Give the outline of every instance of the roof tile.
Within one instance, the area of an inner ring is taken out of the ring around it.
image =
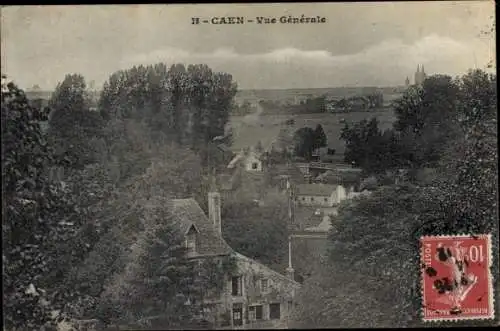
[[[199,248],[197,249],[200,255],[222,255],[229,254],[232,250],[222,237],[222,236],[218,234],[209,220],[199,205],[194,199],[190,198],[191,199],[177,199],[171,200],[172,214],[178,222],[177,223],[183,233],[193,225],[197,228],[200,234],[199,237]]]

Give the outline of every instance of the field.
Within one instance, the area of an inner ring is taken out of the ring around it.
[[[386,110],[374,112],[357,112],[333,114],[323,114],[319,113],[315,114],[285,115],[261,115],[255,114],[244,116],[232,116],[230,119],[230,124],[233,129],[233,150],[238,150],[244,147],[249,147],[254,146],[260,140],[264,147],[268,146],[277,138],[279,133],[282,128],[286,128],[292,132],[305,126],[313,128],[318,124],[322,125],[327,137],[329,148],[334,148],[338,154],[343,154],[344,148],[344,143],[340,138],[340,132],[345,123],[341,123],[342,118],[346,123],[353,123],[373,117],[377,117],[380,129],[387,129],[391,127],[396,118],[391,108]],[[286,125],[285,121],[292,118],[295,120],[294,125]]]
[[[394,94],[400,94],[403,88],[401,87],[371,87],[339,87],[325,88],[303,89],[278,89],[256,90],[239,90],[237,93],[235,98],[237,102],[247,101],[252,102],[256,102],[260,100],[278,101],[293,100],[297,97],[315,97],[323,95],[339,97],[348,97],[356,95],[362,95],[375,92],[376,91],[383,93],[385,97]]]

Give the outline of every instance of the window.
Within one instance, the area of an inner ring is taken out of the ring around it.
[[[302,200],[305,201],[307,199],[304,197],[302,197]]]
[[[252,164],[252,169],[255,170],[258,168],[258,163],[254,162]]]
[[[324,202],[328,202],[328,198],[324,198]]]
[[[263,307],[262,305],[258,305],[257,307],[256,305],[256,319],[258,320],[262,320],[263,318]]]
[[[266,293],[268,290],[268,279],[261,279],[261,283],[260,281],[261,287],[261,291],[262,293]]]
[[[241,296],[242,294],[242,277],[238,276],[234,276],[236,277],[232,277],[231,281],[232,283],[232,295],[235,296]]]
[[[270,314],[270,319],[280,319],[280,303],[271,303],[273,304],[269,304]]]
[[[311,201],[314,201],[314,197],[311,197]]]
[[[191,253],[195,253],[196,249],[196,234],[194,233],[188,233],[188,234],[186,237],[186,246],[188,254]]]
[[[256,305],[254,306],[250,306],[249,309],[249,320],[251,321],[262,320],[263,318],[263,306],[261,305]]]
[[[293,303],[292,301],[288,301],[288,312],[291,312],[293,309]]]
[[[250,321],[255,321],[256,319],[256,313],[255,306],[250,306],[249,309],[249,315],[248,317]]]
[[[233,325],[235,326],[239,326],[243,325],[243,311],[242,304],[234,304],[233,307]]]

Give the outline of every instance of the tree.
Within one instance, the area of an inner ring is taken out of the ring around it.
[[[287,255],[288,235],[287,229],[288,219],[288,206],[285,200],[275,197],[269,197],[264,202],[264,206],[257,205],[252,201],[243,201],[239,200],[226,202],[223,207],[223,236],[231,247],[237,251],[264,264],[277,268],[281,267],[286,260]]]
[[[49,147],[40,128],[40,121],[46,120],[48,115],[30,106],[25,94],[12,83],[2,84],[2,177],[4,181],[2,188],[2,197],[3,205],[2,212],[4,279],[3,289],[4,297],[5,326],[9,328],[38,329],[45,325],[54,325],[56,321],[52,314],[54,310],[64,307],[65,297],[73,295],[73,290],[62,294],[58,290],[58,280],[60,276],[59,264],[70,257],[60,249],[73,240],[78,233],[78,224],[71,223],[75,206],[67,189],[59,183],[51,183],[46,175],[47,168],[53,164],[53,153]]]
[[[326,147],[327,145],[327,138],[322,126],[320,125],[322,124],[318,124],[316,127],[314,132],[315,136],[315,144],[314,146],[317,150],[317,148]]]
[[[48,105],[52,113],[49,122],[49,132],[50,142],[56,149],[59,158],[66,157],[71,159],[71,165],[80,168],[87,164],[94,162],[99,158],[100,151],[95,148],[99,143],[98,141],[101,135],[103,124],[100,114],[89,110],[89,97],[87,94],[86,86],[84,77],[78,74],[67,74],[62,83],[58,84],[50,100]]]
[[[366,119],[354,124],[351,128],[346,122],[341,132],[341,137],[346,143],[345,162],[361,167],[367,174],[379,174],[384,172],[397,166],[399,162],[400,158],[397,153],[399,152],[399,143],[398,136],[391,130],[387,130],[383,132],[378,128],[378,120],[374,117],[368,121]]]
[[[422,87],[410,87],[402,97],[394,102],[394,108],[397,119],[393,126],[395,130],[399,132],[406,144],[401,146],[401,150],[416,150],[410,162],[413,167],[426,166],[435,166],[446,147],[447,141],[452,140],[457,133],[456,116],[456,106],[459,99],[459,84],[448,76],[440,75],[434,75],[426,79]]]
[[[294,139],[294,149],[295,155],[306,158],[306,160],[311,160],[312,154],[315,144],[315,131],[309,127],[305,127],[297,130],[294,134],[293,141]]]
[[[378,108],[383,106],[383,94],[379,92],[375,92],[377,93],[373,93],[366,96],[368,100],[369,104],[369,108]]]
[[[169,216],[164,210],[166,205],[161,204],[152,210],[148,208],[143,211],[143,217],[150,218],[145,225],[144,231],[138,235],[138,239],[133,245],[129,264],[125,266],[124,272],[116,274],[120,281],[112,277],[110,283],[104,293],[108,300],[104,300],[98,309],[104,321],[126,324],[135,324],[144,317],[161,315],[164,323],[168,323],[169,328],[185,325],[191,320],[193,313],[192,306],[184,305],[190,296],[190,284],[193,285],[194,270],[190,264],[185,258],[185,251],[181,234],[174,228]],[[108,316],[110,305],[115,307],[116,313]],[[158,220],[162,216],[162,223]]]

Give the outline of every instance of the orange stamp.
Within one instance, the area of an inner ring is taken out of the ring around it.
[[[459,235],[455,236],[427,236],[421,238],[422,284],[423,321],[460,320],[469,319],[492,319],[494,315],[493,287],[491,273],[491,235]]]

